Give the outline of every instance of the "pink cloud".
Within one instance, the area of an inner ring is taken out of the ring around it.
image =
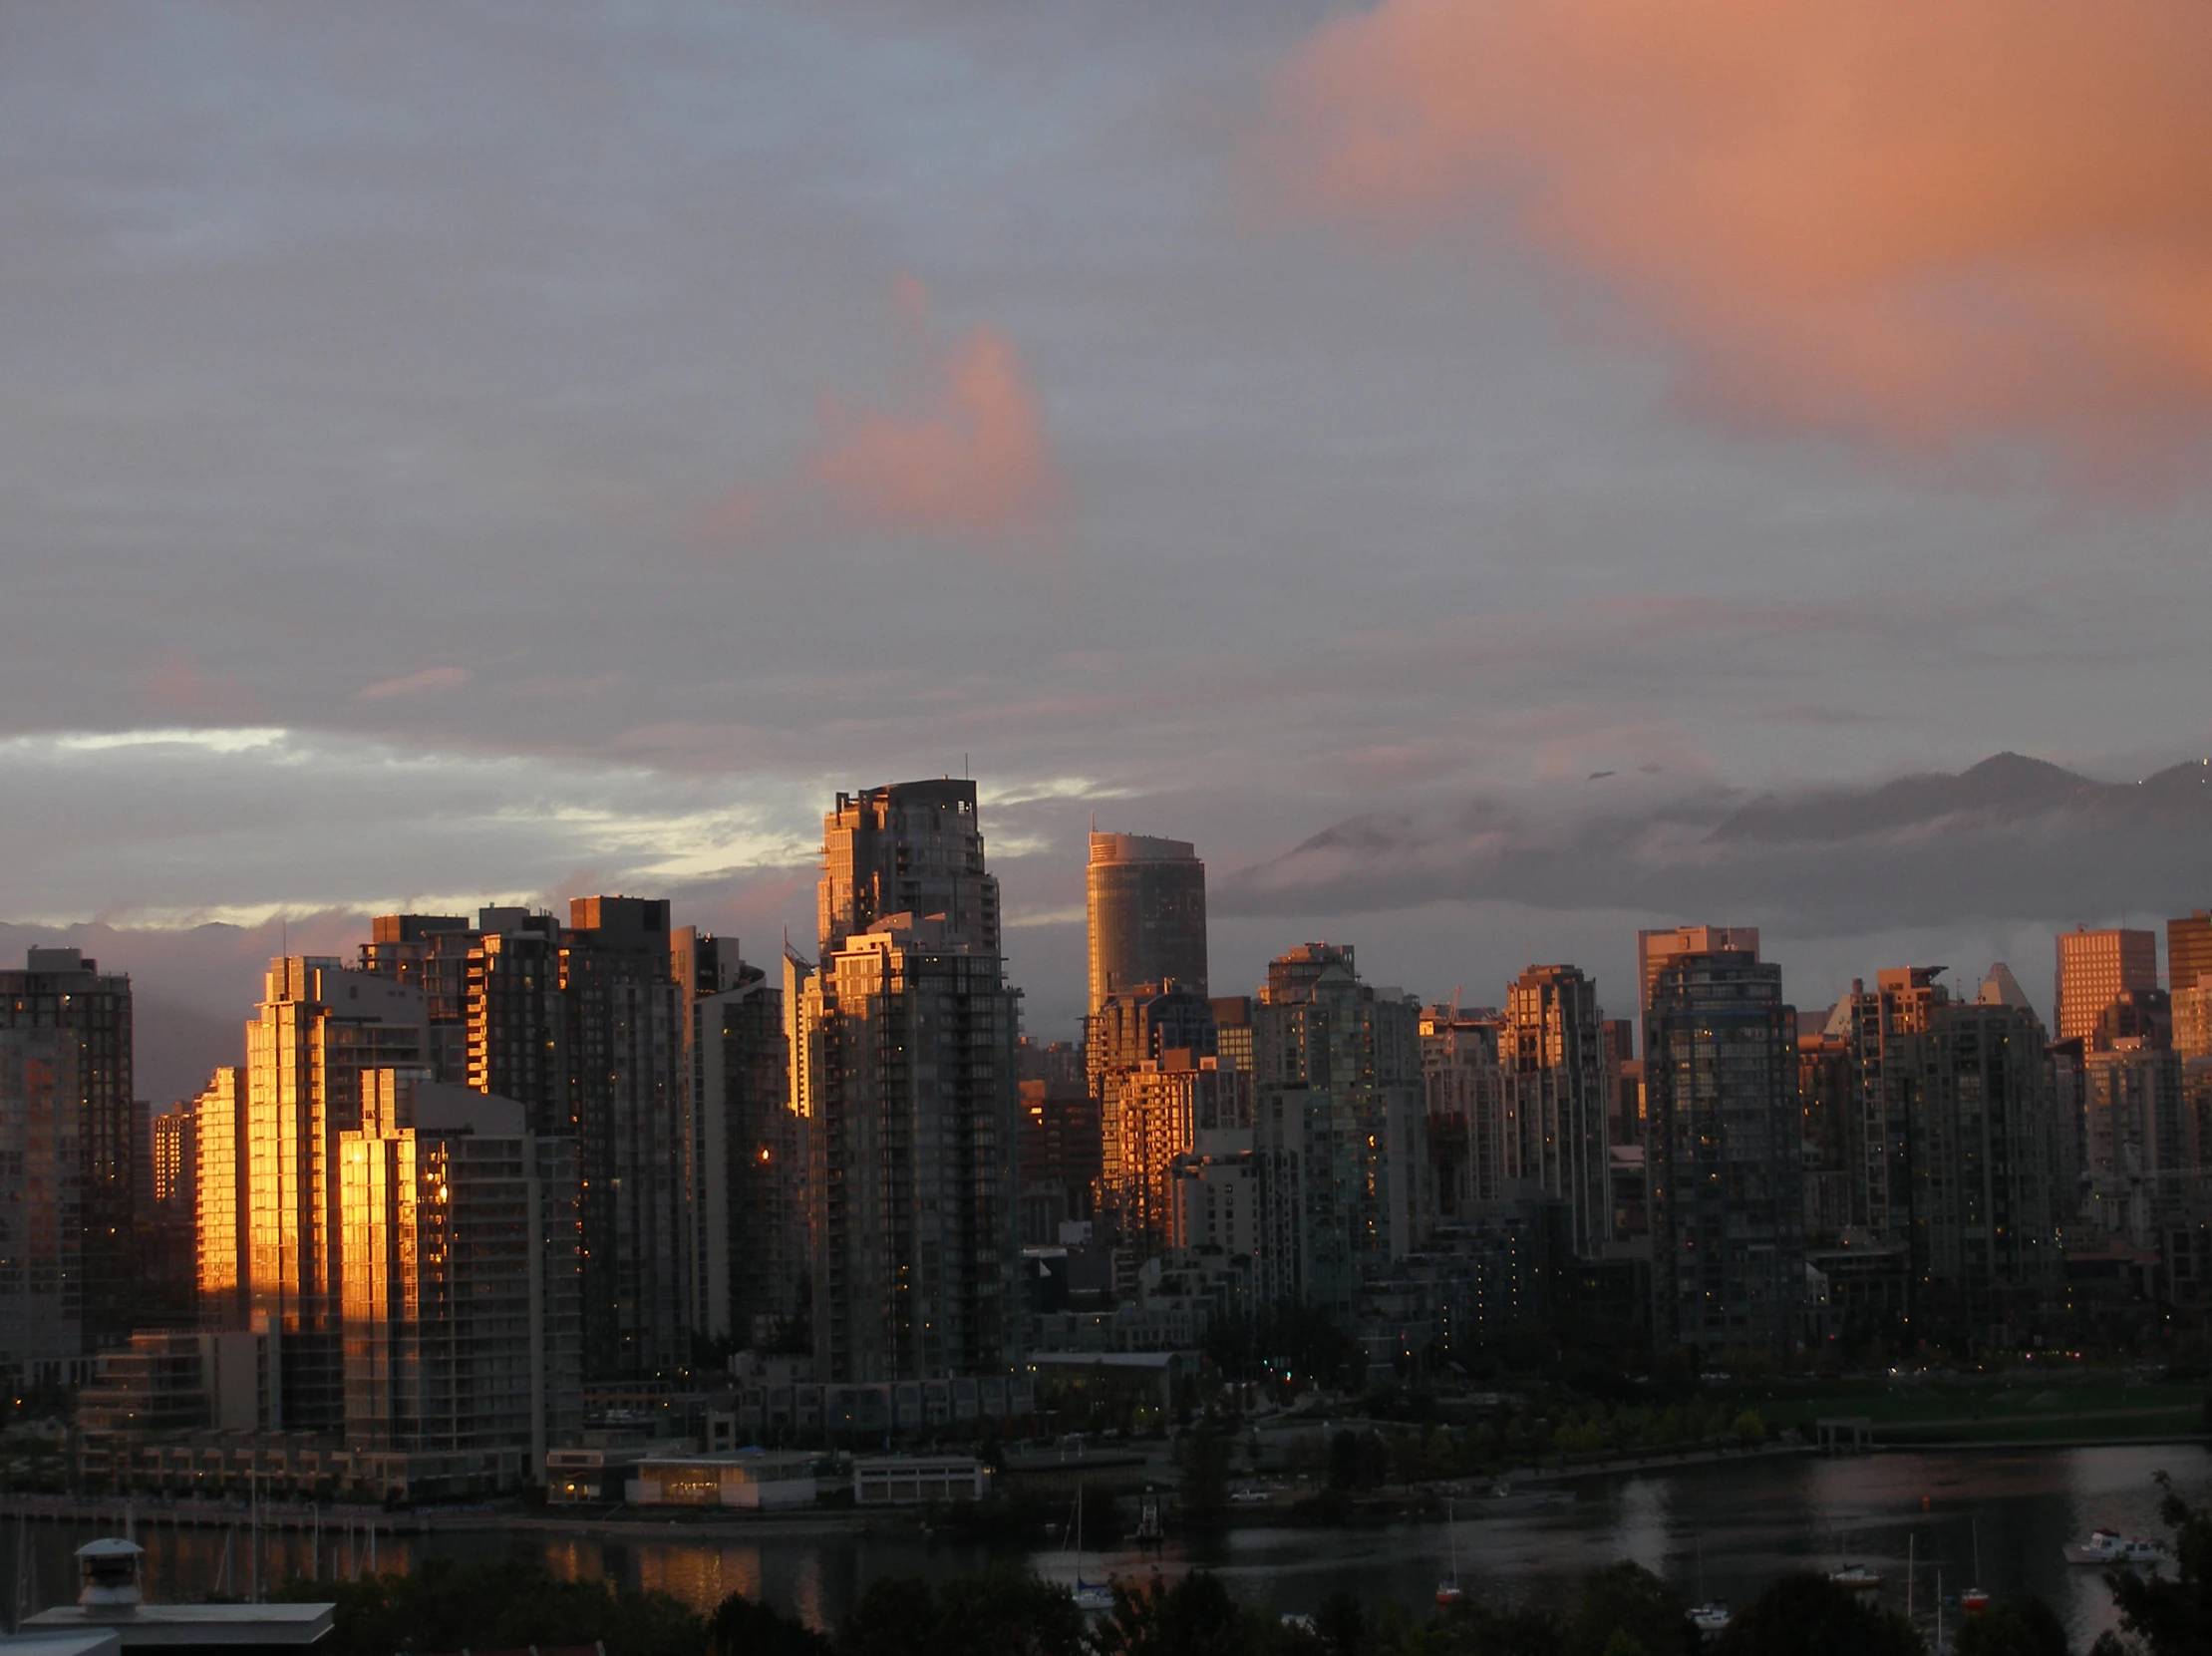
[[[163,714],[222,723],[248,722],[266,715],[263,699],[252,686],[240,680],[203,671],[173,649],[164,655],[162,666],[144,677],[147,701]]]
[[[823,401],[820,444],[806,462],[805,477],[844,516],[888,530],[933,530],[985,537],[1048,535],[1063,493],[1034,389],[1011,340],[994,327],[978,326],[956,344],[932,367],[936,393],[925,407],[908,415],[865,409],[849,413],[830,398]]]
[[[1920,0],[1910,5],[1841,6],[1813,0],[1390,0],[1321,27],[1282,69],[1251,155],[1278,204],[1395,238],[1487,221],[1604,280],[1685,347],[1697,390],[1750,417],[1922,444],[1999,430],[2037,433],[2088,454],[2203,432],[2212,419],[2212,13],[2194,0],[2136,0],[2117,10],[2062,0]]]
[[[930,326],[928,290],[916,278],[902,275],[893,286],[892,306],[930,353],[921,396],[906,407],[854,406],[827,392],[820,401],[816,442],[794,472],[775,484],[739,486],[707,514],[708,534],[721,539],[748,539],[795,516],[822,511],[839,522],[889,534],[942,534],[1001,548],[1020,541],[1050,545],[1057,540],[1067,494],[1034,384],[1014,342],[999,328],[980,324],[949,344],[940,344]]]

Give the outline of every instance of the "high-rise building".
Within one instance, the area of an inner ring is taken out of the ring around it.
[[[676,942],[677,979],[692,988],[691,1006],[693,1325],[706,1340],[755,1347],[779,1346],[798,1335],[806,1313],[805,1124],[791,1107],[782,987],[740,957],[736,938],[719,938],[680,928]]]
[[[1209,1004],[1215,1027],[1215,1053],[1224,1066],[1252,1073],[1256,1064],[1252,998],[1248,996],[1210,997]]]
[[[1173,1243],[1168,1198],[1169,1171],[1176,1159],[1193,1151],[1199,1133],[1251,1130],[1251,1077],[1186,1049],[1170,1049],[1159,1058],[1114,1071],[1108,1081],[1102,1132],[1102,1203],[1114,1217],[1121,1242],[1145,1258]]]
[[[2177,995],[2183,990],[2196,987],[2202,978],[2212,974],[2212,910],[2196,909],[2188,916],[2169,919],[2167,923],[2167,988]]]
[[[533,1132],[542,1137],[574,1137],[578,1132],[576,1090],[569,1046],[570,1026],[562,931],[552,915],[516,907],[485,907],[470,937],[464,963],[464,1080],[471,1089],[523,1103]]]
[[[1662,1345],[1776,1351],[1797,1341],[1805,1286],[1795,1049],[1796,1012],[1782,1001],[1780,967],[1762,963],[1747,949],[1670,954],[1654,979],[1643,1042],[1648,1120],[1647,1170],[1653,1239],[1654,1336]]]
[[[844,937],[801,986],[795,1045],[805,1050],[802,1110],[808,1121],[814,1347],[817,1379],[831,1383],[893,1381],[1004,1373],[1019,1357],[1019,1316],[1014,1294],[1018,1256],[1016,1168],[1018,994],[1004,986],[1002,962],[940,920],[894,913]]]
[[[793,1105],[808,1124],[808,1202],[816,1379],[826,1382],[909,1380],[1005,1372],[1019,1355],[1018,996],[1004,981],[998,883],[987,869],[973,782],[942,780],[839,795],[826,819],[818,899],[820,966],[788,965]]]
[[[1090,1009],[1095,1015],[1109,997],[1129,995],[1138,985],[1172,982],[1202,998],[1207,994],[1207,944],[1204,867],[1190,842],[1141,835],[1092,832],[1087,877]]]
[[[1298,1233],[1296,1291],[1302,1298],[1342,1314],[1350,1309],[1361,1269],[1404,1256],[1423,1240],[1430,1221],[1425,1099],[1417,1001],[1394,989],[1369,987],[1358,976],[1353,948],[1320,941],[1273,959],[1253,1013],[1256,1086],[1254,1098],[1255,1149],[1296,1172]]]
[[[2187,1091],[2188,1065],[2178,1053],[2136,1039],[2103,1050],[2085,1052],[2080,1059],[2082,1232],[2140,1249],[2158,1247],[2161,1229],[2183,1217],[2196,1168],[2191,1158]]]
[[[668,901],[617,896],[572,898],[569,926],[561,934],[561,1003],[583,1195],[583,1315],[585,1370],[588,1377],[644,1376],[681,1367],[690,1361],[690,1159],[689,996],[674,980]]]
[[[0,1206],[0,1227],[24,1226],[22,1236],[0,1239],[0,1254],[21,1272],[0,1265],[0,1323],[16,1323],[5,1295],[29,1295],[16,1306],[27,1320],[21,1334],[0,1334],[0,1351],[18,1340],[46,1361],[78,1358],[127,1340],[137,1300],[142,1115],[133,1097],[133,995],[128,975],[102,973],[76,949],[33,947],[25,970],[0,972],[0,1183],[40,1178],[39,1188],[21,1183]],[[30,1285],[52,1282],[52,1292]]]
[[[2212,971],[2207,971],[2191,986],[2174,988],[2170,998],[2170,1034],[2172,1047],[2186,1059],[2212,1059]]]
[[[976,786],[972,781],[947,779],[889,785],[855,794],[838,793],[833,811],[825,817],[822,873],[818,888],[819,954],[825,962],[846,938],[891,915],[939,916],[982,957],[1001,954],[999,886],[985,866],[985,847],[977,814]]]
[[[700,1178],[693,1016],[696,985],[681,984],[667,902],[619,896],[572,899],[568,924],[522,906],[483,906],[473,925],[454,915],[382,915],[361,955],[365,972],[422,991],[427,1005],[425,1063],[437,1078],[519,1103],[534,1136],[575,1142],[586,1241],[582,1298],[586,1371],[595,1379],[645,1376],[688,1363],[701,1286],[695,1276],[705,1236],[692,1221]]]
[[[1569,1206],[1571,1245],[1586,1258],[1598,1255],[1611,1234],[1612,1207],[1607,1182],[1610,1166],[1608,1124],[1613,1100],[1603,1055],[1602,1017],[1592,980],[1572,965],[1531,966],[1509,985],[1500,1034],[1500,1054],[1508,1090],[1506,1176],[1529,1181]]]
[[[1981,1337],[2033,1310],[2036,1293],[2057,1274],[2058,1256],[2050,1174],[2053,1093],[2044,1029],[2032,1008],[2010,1000],[1994,971],[1974,1001],[1953,1000],[1932,967],[1883,970],[1873,992],[1856,982],[1846,1004],[1858,1099],[1851,1159],[1861,1180],[1854,1218],[1878,1243],[1907,1250],[1907,1312],[1923,1326]]]
[[[1617,1146],[1640,1147],[1643,1141],[1641,1066],[1635,1055],[1636,1020],[1625,1018],[1602,1019],[1600,1029],[1601,1060],[1606,1078],[1608,1098],[1608,1132],[1610,1143]]]
[[[359,947],[359,968],[364,972],[391,979],[423,992],[425,1003],[426,1033],[425,1061],[439,1082],[461,1083],[466,1079],[469,953],[478,934],[463,916],[407,913],[373,917],[371,940]]]
[[[1099,1108],[1080,1073],[1070,1077],[1025,1079],[1019,1083],[1021,1116],[1018,1145],[1023,1245],[1051,1245],[1060,1241],[1060,1223],[1096,1219],[1103,1169],[1103,1130]]]
[[[272,959],[254,1020],[246,1026],[243,1178],[233,1220],[244,1229],[247,1277],[244,1309],[281,1337],[283,1418],[291,1429],[335,1430],[343,1424],[344,1394],[339,1328],[343,1241],[337,1174],[340,1136],[361,1129],[365,1072],[423,1066],[427,1034],[424,992],[394,979],[342,968],[335,958],[293,956]],[[226,1239],[202,1233],[200,1257],[219,1259],[227,1250]],[[220,1202],[202,1208],[202,1223],[219,1222]]]
[[[1506,1178],[1507,1079],[1501,1060],[1501,1020],[1495,1009],[1436,1005],[1425,1010],[1420,1022],[1434,1219],[1439,1223],[1470,1223],[1479,1205],[1503,1195]]]
[[[2156,934],[2152,931],[2111,928],[2094,931],[2079,927],[2056,936],[2056,973],[2054,1039],[2062,1041],[2093,1034],[2102,1011],[2125,991],[2159,989]]]
[[[1640,1013],[1648,1014],[1658,973],[1668,961],[1682,955],[1734,950],[1757,955],[1760,945],[1757,927],[1699,925],[1639,931],[1637,935]]]
[[[181,1316],[189,1320],[195,1309],[196,1193],[197,1162],[193,1109],[187,1102],[151,1117],[149,1168],[150,1207],[142,1214],[141,1231],[151,1255],[142,1267],[145,1284],[164,1318]]]
[[[243,1330],[250,1325],[251,1254],[246,1214],[249,1197],[247,1087],[244,1069],[225,1066],[214,1071],[206,1088],[193,1100],[195,1271],[198,1315],[202,1326],[214,1330]]]
[[[343,1422],[350,1450],[393,1451],[448,1464],[415,1467],[407,1481],[437,1476],[450,1486],[501,1489],[542,1477],[546,1447],[572,1438],[583,1427],[578,1183],[573,1139],[536,1137],[520,1104],[429,1080],[427,1073],[384,1069],[364,1076],[362,1126],[339,1136],[339,1185],[345,1232],[342,1302],[344,1339]]]
[[[1853,1193],[1856,1183],[1860,1105],[1854,1043],[1850,1034],[1850,1001],[1848,997],[1815,1028],[1809,1018],[1801,1018],[1797,1041],[1797,1087],[1801,1140],[1804,1227],[1807,1238],[1833,1244],[1854,1222]]]

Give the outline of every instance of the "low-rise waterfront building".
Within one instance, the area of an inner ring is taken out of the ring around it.
[[[852,1490],[856,1505],[905,1505],[982,1499],[990,1492],[991,1473],[980,1459],[970,1456],[899,1456],[860,1458],[853,1461]]]

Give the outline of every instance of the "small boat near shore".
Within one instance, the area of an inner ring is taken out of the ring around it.
[[[1509,1483],[1499,1482],[1476,1493],[1456,1497],[1467,1501],[1472,1517],[1494,1517],[1504,1515],[1519,1515],[1535,1510],[1571,1506],[1576,1501],[1572,1491],[1558,1489],[1514,1489]]]
[[[2100,1528],[2093,1530],[2086,1541],[2066,1544],[2061,1551],[2068,1564],[2091,1566],[2134,1565],[2154,1568],[2168,1561],[2168,1554],[2164,1546],[2156,1542],[2135,1537],[2127,1537],[2115,1530]]]
[[[1719,1634],[1726,1630],[1732,1618],[1732,1613],[1726,1602],[1710,1601],[1693,1607],[1688,1613],[1693,1624],[1701,1634]]]
[[[1878,1591],[1882,1581],[1880,1574],[1859,1563],[1852,1563],[1828,1572],[1827,1579],[1831,1582],[1855,1591]]]

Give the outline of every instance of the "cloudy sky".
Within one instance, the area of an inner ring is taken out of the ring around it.
[[[1081,995],[1082,835],[1088,824],[1196,838],[1214,873],[1218,988],[1308,935],[1354,941],[1371,978],[1481,1002],[1527,960],[1573,958],[1620,982],[1637,925],[1700,917],[1761,922],[1801,1002],[1906,957],[2048,980],[2053,925],[2151,918],[2212,899],[2201,805],[1974,788],[1866,825],[1835,801],[2011,750],[2122,785],[2212,750],[2204,624],[2212,594],[2212,13],[2172,0],[2107,13],[2045,0],[1949,0],[1871,11],[1792,0],[1384,0],[1370,7],[964,0],[567,7],[16,6],[0,14],[0,942],[83,935],[145,986],[148,1091],[175,1090],[252,998],[254,960],[284,943],[347,950],[366,912],[611,889],[663,895],[764,958],[811,931],[810,856],[831,792],[967,766],[979,780],[1034,1031],[1070,1035]],[[1951,878],[2004,834],[2010,880]]]

